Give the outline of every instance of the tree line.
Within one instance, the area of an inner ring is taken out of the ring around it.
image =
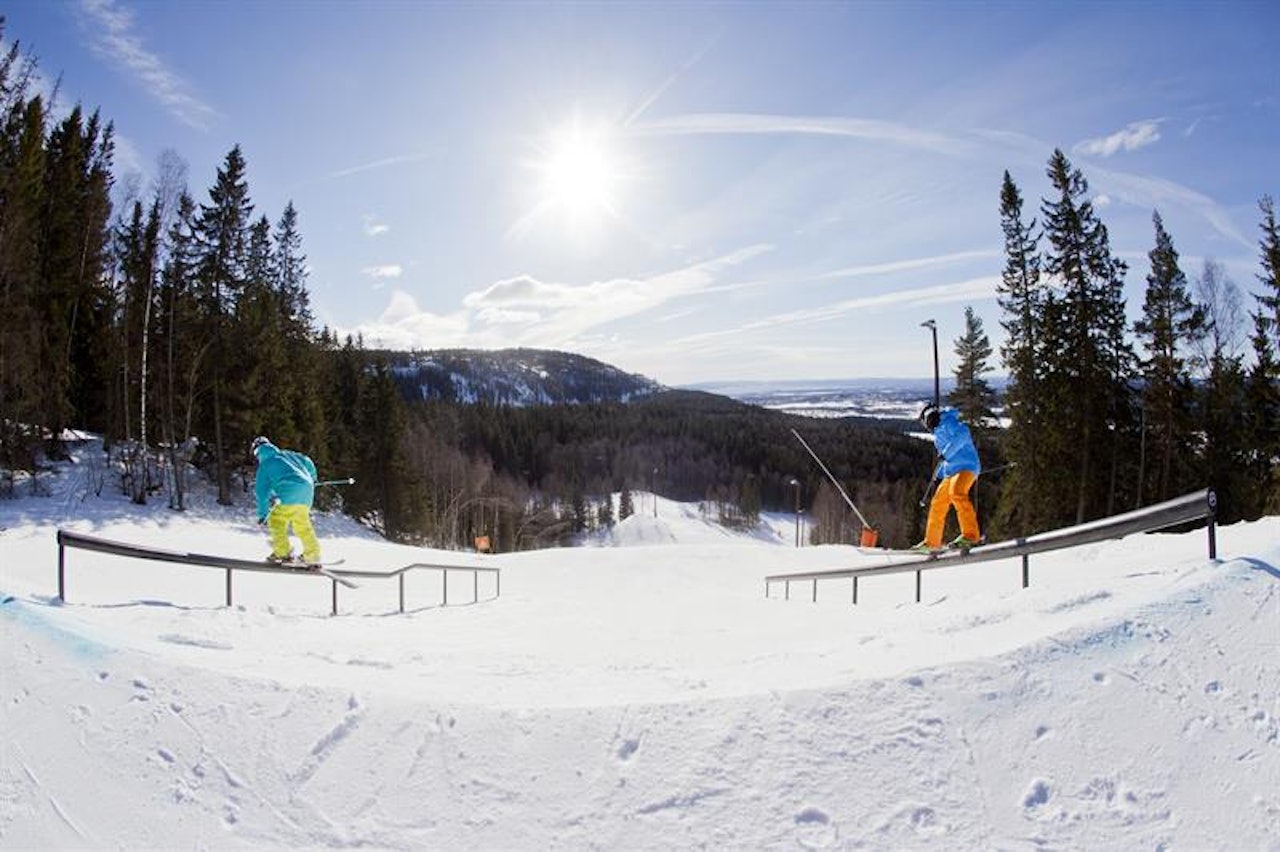
[[[502,550],[558,543],[638,511],[632,495],[646,491],[701,504],[708,515],[728,524],[751,525],[761,510],[807,509],[816,541],[848,541],[856,534],[848,508],[789,433],[800,429],[887,542],[911,543],[920,530],[920,499],[933,465],[928,443],[904,434],[911,424],[799,419],[703,394],[666,391],[636,402],[527,407],[428,401],[405,392],[391,358],[317,326],[310,309],[299,213],[290,202],[273,218],[255,212],[240,147],[229,150],[205,194],[192,193],[180,157],[163,154],[152,187],[114,186],[113,127],[78,107],[60,120],[29,84],[33,62],[14,45],[0,60],[0,493],[40,484],[40,461],[63,454],[69,426],[101,432],[128,495],[140,503],[163,496],[175,510],[185,508],[191,470],[210,479],[224,504],[244,499],[253,467],[246,447],[257,433],[305,451],[334,476],[355,476],[355,485],[320,497],[393,538],[448,547],[470,546],[481,534]],[[1214,261],[1191,283],[1157,212],[1142,317],[1131,328],[1125,319],[1124,262],[1115,257],[1082,173],[1058,150],[1046,169],[1054,191],[1027,220],[1020,189],[1006,172],[999,196],[1006,260],[997,302],[1006,338],[998,357],[1010,379],[1003,399],[986,382],[995,355],[978,316],[967,308],[951,400],[975,426],[987,470],[976,492],[988,535],[999,537],[1052,528],[1155,502],[1207,484],[1218,489],[1224,521],[1280,511],[1280,353],[1280,241],[1271,198],[1262,198],[1260,291],[1251,304]]]
[[[388,371],[366,361],[358,341],[341,342],[328,330],[316,330],[310,307],[298,212],[289,202],[274,221],[254,211],[241,148],[229,151],[202,201],[188,190],[185,165],[173,151],[162,154],[153,187],[116,187],[112,172],[113,126],[77,105],[59,120],[45,96],[31,92],[35,61],[15,43],[0,59],[0,492],[12,493],[23,480],[39,491],[42,460],[63,457],[69,427],[101,433],[130,496],[140,503],[162,492],[175,509],[185,508],[188,472],[194,466],[216,483],[219,502],[232,503],[251,466],[247,443],[257,434],[268,434],[281,443],[310,449],[322,463],[371,470],[385,454],[386,434],[395,428],[396,415],[385,413],[396,387]],[[357,493],[353,504],[360,510],[369,502]]]
[[[1129,327],[1123,288],[1127,265],[1113,253],[1106,227],[1091,202],[1086,178],[1059,149],[1045,168],[1053,191],[1040,202],[1040,217],[1026,218],[1021,190],[1006,171],[999,198],[1006,259],[997,299],[1006,336],[1000,355],[1009,378],[1004,401],[1008,427],[999,433],[998,448],[1008,466],[993,527],[1008,536],[1084,521],[1167,499],[1207,485],[1217,489],[1220,516],[1225,522],[1280,511],[1280,238],[1272,197],[1261,198],[1259,292],[1254,294],[1245,354],[1245,297],[1216,261],[1208,259],[1194,282],[1183,269],[1173,239],[1155,210],[1141,316]],[[981,393],[969,393],[964,405],[972,419],[980,421],[990,414]],[[957,384],[973,385],[972,368]]]

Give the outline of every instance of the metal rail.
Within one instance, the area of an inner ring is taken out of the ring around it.
[[[1216,560],[1216,496],[1212,490],[1204,489],[1162,503],[1078,525],[984,546],[967,553],[944,554],[936,557],[910,556],[899,562],[862,567],[770,575],[765,577],[765,596],[769,597],[772,583],[785,583],[785,597],[790,600],[790,584],[794,581],[812,581],[812,600],[817,601],[818,580],[853,579],[852,603],[857,603],[859,577],[916,572],[916,601],[920,602],[922,595],[922,575],[923,571],[1022,557],[1022,588],[1028,588],[1030,580],[1029,557],[1036,554],[1122,537],[1139,532],[1151,532],[1190,522],[1207,520],[1208,558]]]
[[[441,599],[443,606],[449,606],[448,591],[448,575],[450,571],[471,572],[473,577],[473,603],[479,603],[479,574],[485,572],[494,574],[495,585],[493,599],[500,596],[500,583],[501,569],[493,566],[468,566],[437,563],[414,563],[395,570],[384,572],[361,570],[333,570],[332,573],[345,577],[378,578],[382,579],[397,578],[399,586],[399,612],[405,613],[405,577],[410,571],[421,570],[436,570],[442,573]]]
[[[348,578],[353,577],[382,578],[398,577],[400,586],[400,613],[405,611],[404,575],[412,570],[439,570],[444,572],[442,595],[444,605],[448,605],[448,571],[469,571],[473,573],[474,603],[479,601],[479,572],[493,572],[497,578],[494,597],[500,593],[500,569],[496,567],[417,563],[387,572],[326,569],[322,572],[312,572],[255,561],[223,556],[168,550],[109,540],[59,528],[57,532],[58,556],[58,598],[66,602],[66,549],[74,548],[131,558],[221,569],[226,571],[226,606],[232,606],[232,576],[234,571],[241,571],[323,577],[332,583],[332,615],[338,615],[338,585],[357,588]]]

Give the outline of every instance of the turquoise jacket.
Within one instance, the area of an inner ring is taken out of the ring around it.
[[[302,453],[280,449],[268,442],[257,447],[256,454],[258,464],[255,485],[258,520],[264,519],[270,510],[273,496],[283,504],[312,506],[317,470],[313,461]]]
[[[948,407],[941,409],[939,423],[933,434],[936,451],[942,460],[940,478],[946,478],[964,470],[972,471],[976,475],[981,474],[981,467],[977,451],[968,427],[960,421],[957,411],[953,408]]]

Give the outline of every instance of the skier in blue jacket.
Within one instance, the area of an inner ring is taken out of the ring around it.
[[[928,405],[921,411],[920,420],[925,429],[932,433],[936,450],[940,459],[936,474],[941,481],[934,492],[929,511],[925,539],[913,549],[929,552],[941,549],[941,542],[948,512],[954,506],[961,534],[949,546],[966,550],[981,543],[981,536],[976,511],[968,494],[981,472],[981,464],[969,428],[960,420],[957,410],[949,407],[939,409],[933,405]]]
[[[290,526],[303,544],[302,561],[309,567],[317,566],[321,560],[320,546],[310,518],[317,472],[314,462],[303,453],[277,448],[269,439],[259,436],[252,443],[252,452],[257,463],[255,486],[258,523],[268,525],[272,548],[268,561],[282,564],[293,559],[289,537]]]

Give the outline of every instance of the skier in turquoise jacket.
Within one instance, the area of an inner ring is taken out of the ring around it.
[[[955,548],[967,549],[981,543],[981,534],[975,509],[968,494],[981,472],[980,460],[969,429],[959,418],[958,412],[953,408],[938,408],[930,404],[921,412],[920,422],[933,436],[936,451],[940,459],[936,475],[941,480],[933,495],[928,516],[925,539],[913,548],[925,552],[940,550],[947,513],[954,507],[961,534],[950,545]]]
[[[289,536],[290,526],[302,542],[303,548],[301,559],[310,568],[321,562],[320,546],[310,519],[317,473],[315,463],[303,453],[277,448],[269,439],[260,436],[252,442],[252,452],[257,463],[255,489],[258,523],[268,525],[272,548],[268,561],[282,563],[293,560]]]

